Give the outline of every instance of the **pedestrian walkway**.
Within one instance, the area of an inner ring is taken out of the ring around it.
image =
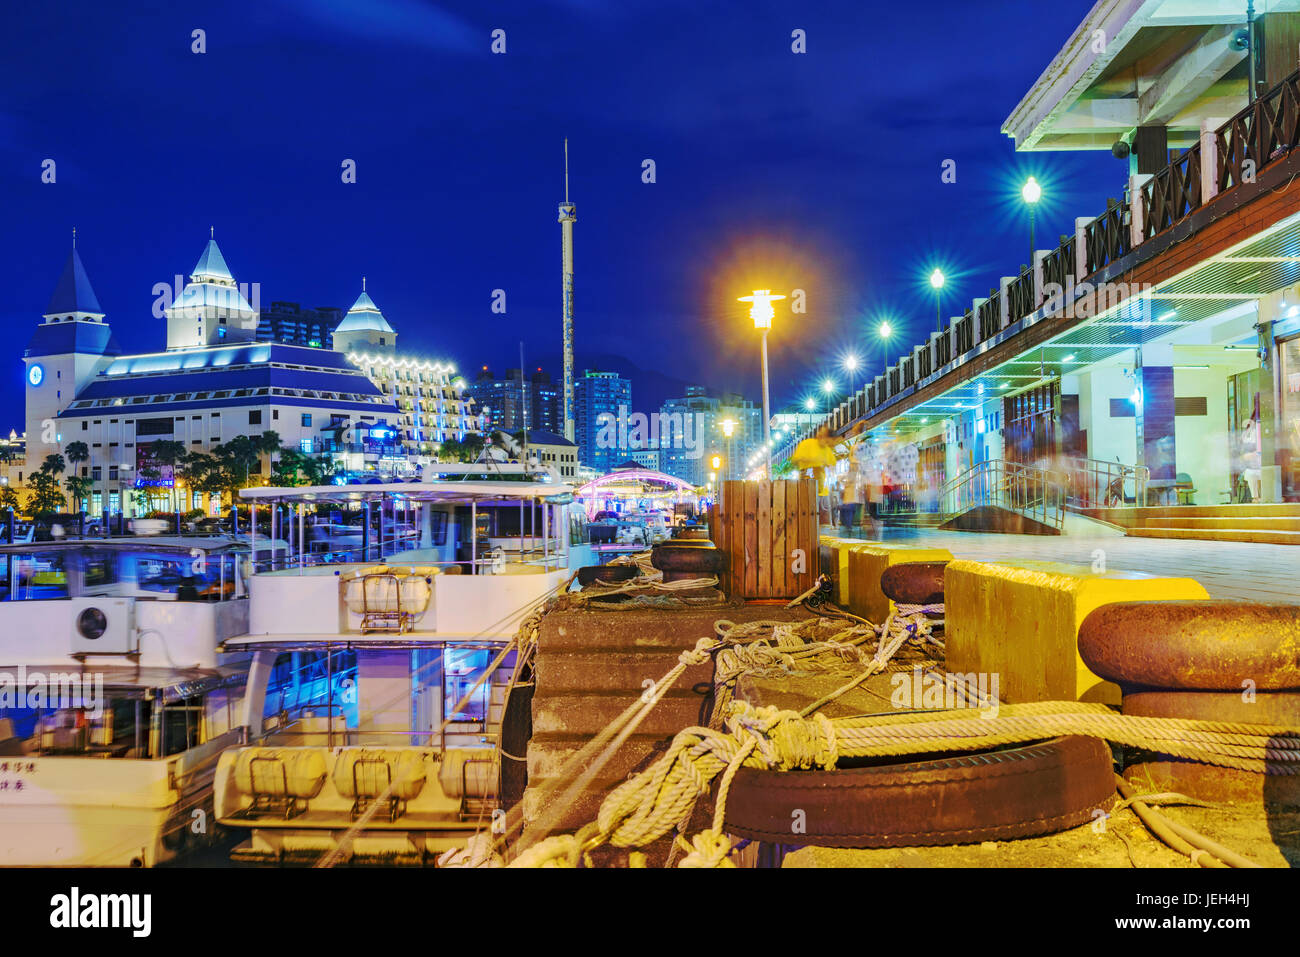
[[[919,540],[929,547],[947,548],[956,558],[991,561],[1020,560],[1052,561],[1091,565],[1100,558],[1109,570],[1140,571],[1163,576],[1190,577],[1200,582],[1213,598],[1278,603],[1300,604],[1300,586],[1297,581],[1300,564],[1300,550],[1294,546],[1247,543],[1076,536],[1044,536],[950,532],[927,529],[886,528],[877,536],[889,540]],[[831,533],[871,539],[869,530],[828,529]]]

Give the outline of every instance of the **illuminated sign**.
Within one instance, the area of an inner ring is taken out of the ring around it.
[[[136,443],[136,476],[135,487],[173,488],[175,484],[174,466],[159,461],[153,454],[154,443]]]

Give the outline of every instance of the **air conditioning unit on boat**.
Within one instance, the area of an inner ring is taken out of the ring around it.
[[[134,618],[135,604],[132,598],[85,597],[68,601],[72,636],[72,654],[102,654],[119,655],[135,653],[138,649]]]

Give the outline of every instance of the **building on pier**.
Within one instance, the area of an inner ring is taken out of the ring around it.
[[[911,507],[950,514],[970,478],[1021,467],[1051,469],[1075,508],[1142,505],[1253,506],[1300,502],[1300,123],[1300,74],[1295,73],[1295,44],[1300,28],[1296,4],[1280,4],[1247,31],[1242,10],[1175,0],[1101,0],[1003,124],[1019,150],[1105,150],[1098,163],[1128,157],[1127,191],[1097,215],[1077,219],[1074,230],[1011,273],[821,420],[834,434],[849,439],[864,460],[892,463]],[[783,442],[777,460],[787,457],[805,428]]]
[[[64,453],[72,442],[85,442],[90,458],[68,466],[92,482],[88,511],[133,514],[132,493],[141,487],[174,486],[174,472],[152,459],[155,441],[180,442],[187,451],[206,451],[237,436],[276,431],[283,445],[329,458],[340,471],[390,476],[413,475],[435,455],[440,442],[483,431],[481,419],[452,365],[397,353],[395,332],[365,291],[333,330],[333,349],[261,340],[256,288],[237,284],[214,238],[209,240],[180,294],[162,310],[167,320],[167,349],[157,352],[123,356],[75,247],[70,253],[51,300],[25,351],[27,441],[19,474],[28,478],[50,453]],[[192,492],[185,507],[212,508],[210,498]],[[263,456],[262,474],[270,475],[271,459]]]

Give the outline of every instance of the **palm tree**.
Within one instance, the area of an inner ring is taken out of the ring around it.
[[[74,441],[67,444],[64,454],[71,465],[71,475],[65,481],[65,486],[74,499],[74,507],[81,511],[84,500],[88,497],[93,486],[92,479],[80,477],[78,465],[89,460],[90,451],[85,441]]]

